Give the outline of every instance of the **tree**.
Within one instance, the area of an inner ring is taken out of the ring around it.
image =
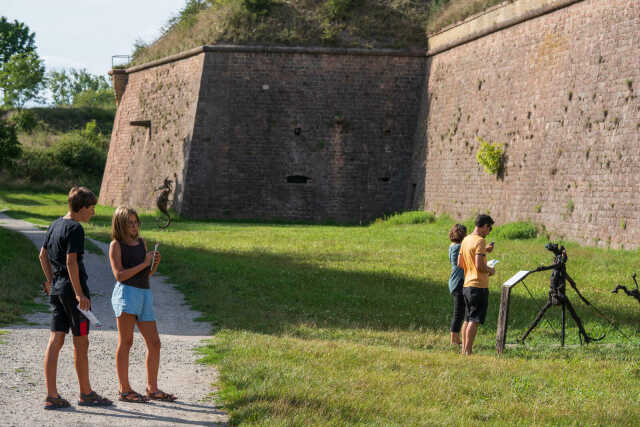
[[[20,108],[29,100],[36,98],[42,87],[42,82],[44,78],[45,68],[43,62],[35,52],[14,54],[0,69],[0,88],[3,92],[3,101],[5,105]]]
[[[28,26],[16,20],[11,24],[4,15],[0,20],[0,89],[3,93],[3,101],[5,105],[21,108],[24,103],[36,97],[42,87],[42,82],[44,78],[44,67],[35,50],[35,33],[29,31]]]
[[[21,53],[35,52],[35,33],[29,31],[28,26],[16,20],[12,23],[8,21],[6,17],[0,17],[0,67],[11,58],[14,54]]]
[[[59,106],[64,105],[94,106],[107,105],[112,97],[115,106],[115,98],[109,95],[112,91],[109,81],[105,76],[97,75],[93,75],[85,69],[76,69],[72,68],[68,70],[54,71],[48,73],[47,80],[48,87],[52,93],[54,104]]]
[[[20,144],[17,138],[15,127],[0,119],[0,169],[11,164],[12,160],[17,158],[20,156],[21,152]]]

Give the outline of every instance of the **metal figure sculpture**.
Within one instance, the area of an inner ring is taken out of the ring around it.
[[[565,309],[567,309],[578,326],[580,341],[587,343],[600,340],[604,338],[605,334],[598,338],[594,338],[588,335],[581,321],[566,295],[566,281],[568,281],[582,301],[587,305],[592,305],[579,291],[574,281],[566,271],[567,254],[565,248],[556,244],[550,243],[544,246],[548,250],[554,253],[554,261],[552,265],[539,267],[533,272],[553,270],[550,281],[549,299],[540,311],[536,318],[520,340],[520,342],[524,342],[528,335],[538,324],[546,312],[551,306],[558,305],[562,306],[562,322],[561,345],[564,346],[565,330]]]
[[[635,289],[633,289],[629,291],[626,286],[622,285],[617,285],[615,289],[611,292],[613,293],[617,293],[620,289],[624,291],[626,295],[634,297],[640,304],[640,291],[638,285],[638,283],[636,279],[637,275],[635,272],[632,276],[632,278],[635,284]]]
[[[156,201],[157,208],[167,217],[166,223],[157,225],[162,229],[167,228],[170,224],[171,218],[168,212],[168,208],[169,196],[172,190],[172,182],[169,178],[165,178],[163,185],[155,190],[153,192],[160,191],[160,193]]]

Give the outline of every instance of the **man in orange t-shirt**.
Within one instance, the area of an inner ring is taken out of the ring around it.
[[[489,276],[495,274],[495,270],[487,265],[486,254],[493,250],[493,244],[486,245],[485,237],[491,232],[494,221],[489,215],[480,214],[476,217],[474,232],[465,237],[462,242],[458,259],[458,266],[463,269],[465,278],[463,288],[463,294],[465,301],[465,321],[461,329],[462,339],[462,353],[468,355],[472,354],[473,343],[477,332],[478,324],[484,323],[488,306],[488,290]]]

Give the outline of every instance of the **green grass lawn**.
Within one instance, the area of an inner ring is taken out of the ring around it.
[[[34,297],[39,294],[44,277],[39,262],[37,249],[27,238],[16,232],[7,230],[0,227],[0,326],[22,321],[22,315],[29,312],[43,308],[43,306],[33,302]]]
[[[584,295],[608,316],[615,318],[628,340],[614,330],[591,309],[582,304],[571,289],[567,293],[591,335],[608,334],[603,341],[580,348],[575,324],[569,319],[566,349],[558,348],[559,340],[545,321],[532,333],[525,346],[510,346],[502,357],[495,354],[495,338],[500,284],[516,272],[552,262],[552,254],[544,249],[545,239],[509,240],[495,232],[496,248],[492,256],[501,261],[491,282],[490,307],[486,324],[479,329],[474,357],[463,357],[447,345],[452,304],[446,283],[449,274],[447,233],[453,221],[441,217],[431,223],[391,225],[385,222],[363,227],[211,222],[176,220],[166,232],[157,229],[151,212],[142,214],[142,233],[150,243],[160,242],[163,260],[159,271],[176,283],[193,307],[214,325],[216,336],[201,350],[204,363],[213,363],[220,369],[220,394],[235,423],[269,425],[338,424],[414,425],[419,424],[545,424],[632,425],[640,420],[639,326],[640,306],[634,299],[609,292],[618,283],[630,284],[630,274],[639,269],[638,252],[589,248],[565,242],[569,256],[568,269]],[[44,225],[66,212],[65,195],[0,191],[0,207],[7,207],[9,215]],[[508,343],[524,332],[546,299],[550,274],[541,273],[526,282],[535,300],[519,285],[512,293]],[[108,241],[112,208],[98,206],[96,216],[85,229],[89,236]],[[559,309],[551,309],[545,317],[559,330]]]

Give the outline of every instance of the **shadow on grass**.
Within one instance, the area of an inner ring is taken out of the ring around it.
[[[218,329],[222,328],[270,334],[290,333],[297,336],[332,339],[349,337],[358,334],[357,330],[382,331],[431,331],[447,336],[453,303],[446,282],[429,278],[420,280],[393,272],[340,270],[341,261],[355,261],[340,254],[321,254],[319,259],[295,253],[279,254],[258,251],[248,252],[220,252],[176,245],[163,240],[161,271],[181,290],[192,307],[203,314],[202,318]],[[546,289],[542,295],[537,289],[535,301],[531,299],[521,286],[512,292],[509,326],[508,342],[514,342],[528,327],[546,300]],[[568,290],[568,295],[590,334],[596,336],[610,328],[592,309],[582,305],[573,291]],[[635,306],[619,309],[615,314],[586,294],[631,336],[636,329],[638,314]],[[554,343],[558,341],[545,319],[553,322],[557,332],[560,309],[553,307],[528,341],[534,343]],[[497,321],[500,295],[498,287],[492,283],[488,316],[481,333],[490,336],[488,348],[493,346]],[[12,210],[7,213],[14,218],[36,218],[50,222],[59,216]],[[111,216],[99,214],[90,223],[108,227]],[[190,222],[185,222],[167,233],[192,229]],[[409,343],[403,340],[402,345],[413,347],[424,345],[424,340],[414,340]],[[366,341],[391,344],[388,338],[374,337]],[[97,230],[92,236],[109,241],[108,235]],[[573,321],[568,319],[569,334],[575,335]],[[332,264],[331,268],[318,266],[318,262]]]
[[[313,337],[331,339],[337,334],[348,339],[349,330],[394,331],[436,331],[447,335],[452,312],[452,300],[446,283],[430,279],[422,280],[391,273],[351,271],[320,267],[294,254],[278,255],[262,252],[232,253],[180,247],[164,243],[162,273],[178,286],[194,309],[203,313],[203,319],[212,323],[216,329],[222,328],[270,334],[288,333],[302,326],[311,328]],[[523,288],[512,294],[509,327],[509,340],[513,341],[526,330],[545,300],[541,298],[533,300],[527,296]],[[574,304],[589,333],[597,335],[588,328],[607,329],[608,325],[589,308],[582,306],[575,297]],[[492,288],[489,311],[483,330],[495,338],[500,296],[498,289]],[[637,326],[638,313],[631,308],[617,312],[615,317],[621,327],[631,331]],[[547,323],[541,323],[533,334],[549,335]],[[551,320],[559,316],[559,309],[551,309],[546,316]],[[574,328],[573,320],[568,320],[568,328]]]
[[[65,212],[61,213],[51,214],[41,214],[32,212],[10,209],[6,211],[5,210],[5,214],[15,219],[25,220],[32,219],[36,219],[41,220],[44,222],[52,222],[65,214]],[[95,215],[91,220],[92,224],[104,226],[111,224],[111,216],[103,215]]]

